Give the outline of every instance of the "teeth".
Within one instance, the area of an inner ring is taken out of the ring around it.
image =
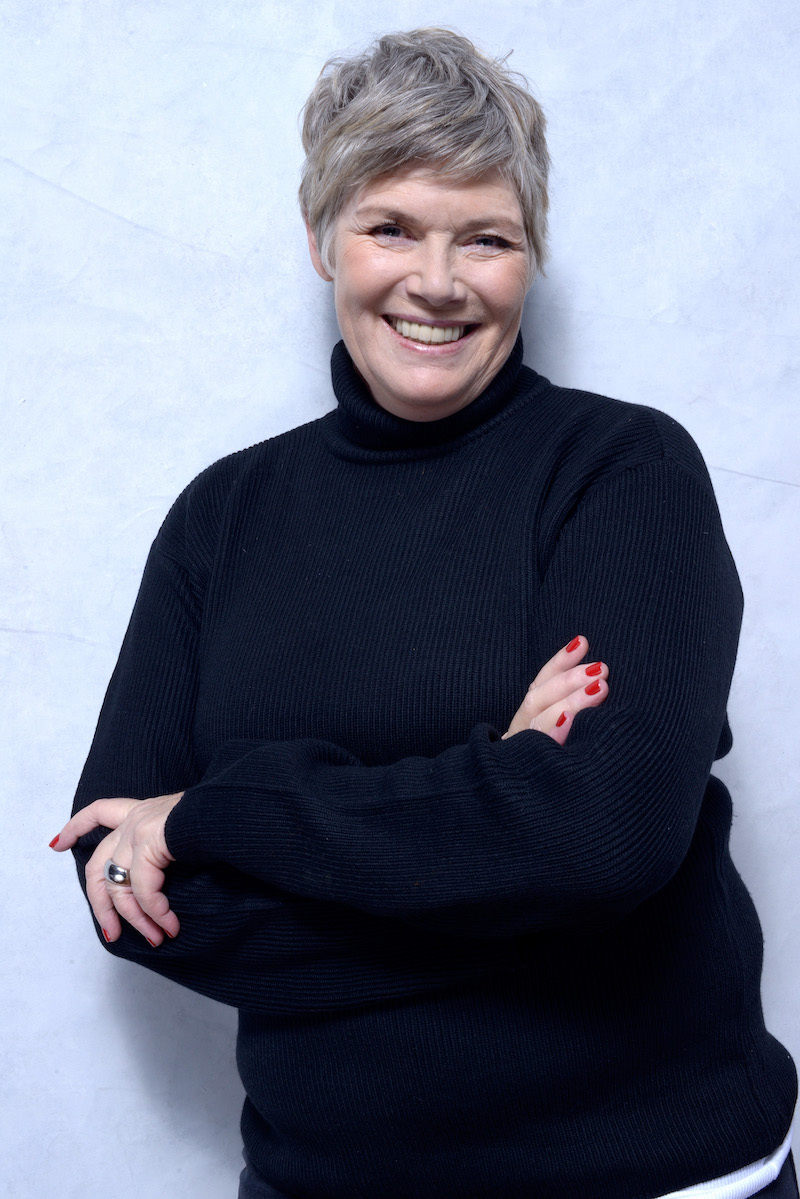
[[[445,327],[414,323],[400,319],[390,318],[390,322],[397,332],[406,338],[429,344],[440,344],[458,340],[464,336],[466,326],[451,326]]]

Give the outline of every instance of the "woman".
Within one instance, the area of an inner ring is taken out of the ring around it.
[[[554,386],[523,366],[519,330],[524,295],[544,256],[547,160],[541,111],[519,80],[452,32],[429,30],[383,38],[367,54],[328,65],[306,106],[302,198],[313,265],[332,285],[343,340],[333,352],[334,414],[213,465],[183,492],[158,534],[78,793],[75,815],[55,841],[59,850],[75,846],[98,927],[111,950],[241,1009],[237,1060],[247,1093],[242,1123],[247,1160],[240,1195],[304,1198],[646,1199],[673,1194],[797,1196],[787,1138],[797,1089],[793,1063],[763,1027],[759,997],[761,944],[756,912],[729,858],[730,799],[709,768],[731,746],[725,711],[739,628],[740,592],[703,462],[687,434],[662,413]]]

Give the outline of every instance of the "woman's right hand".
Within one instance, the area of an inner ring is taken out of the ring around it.
[[[578,636],[553,656],[537,674],[503,737],[504,740],[524,730],[536,730],[544,733],[561,745],[565,743],[575,716],[579,711],[602,704],[608,696],[608,666],[599,661],[584,665],[583,660],[588,650],[588,642],[584,636]]]

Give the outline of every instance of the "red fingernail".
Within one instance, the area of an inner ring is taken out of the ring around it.
[[[169,939],[175,939],[175,935],[172,934],[165,930],[166,934]]]
[[[109,935],[105,929],[101,929],[104,938],[107,943],[110,943],[110,939]]]
[[[148,937],[146,937],[146,939],[150,945],[150,946],[154,948],[158,947],[156,943]]]
[[[595,676],[600,674],[602,670],[602,662],[595,662],[586,668],[585,671],[586,675],[591,676]]]
[[[580,644],[580,637],[576,637],[566,646],[566,652],[570,653],[575,651]]]
[[[559,717],[556,722],[556,727],[562,727],[567,720],[567,716],[566,712],[562,712],[562,713]]]
[[[595,695],[599,693],[601,688],[599,680],[596,680],[585,688],[585,693],[591,696]]]
[[[54,848],[58,843],[60,839],[60,835],[56,835],[49,843],[49,848]]]

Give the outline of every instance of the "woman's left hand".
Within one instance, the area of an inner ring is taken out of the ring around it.
[[[580,665],[588,650],[588,642],[584,636],[576,636],[540,669],[502,739],[507,739],[523,730],[538,730],[562,745],[566,742],[574,717],[582,710],[600,705],[605,701],[609,693],[607,664],[599,661],[587,665]]]
[[[128,798],[110,798],[97,800],[76,813],[51,843],[51,847],[60,852],[72,848],[80,837],[101,826],[112,830],[99,844],[86,867],[87,898],[107,942],[114,942],[122,933],[120,916],[141,933],[154,947],[162,943],[165,934],[174,939],[181,926],[163,891],[166,867],[173,861],[166,844],[165,827],[167,817],[183,796],[182,792],[140,800]],[[103,869],[108,859],[129,871],[130,883],[120,884],[106,882]]]

